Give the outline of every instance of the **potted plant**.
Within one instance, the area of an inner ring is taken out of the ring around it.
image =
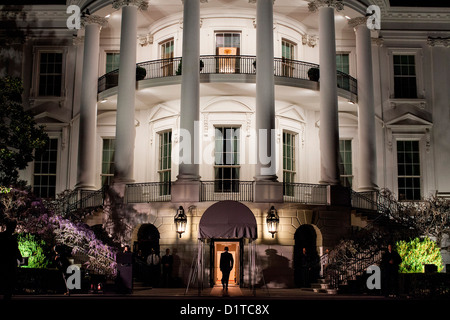
[[[137,81],[145,79],[146,75],[146,69],[140,66],[137,66],[136,71],[136,81]]]
[[[319,81],[320,73],[319,68],[315,67],[313,67],[308,70],[308,76],[311,81]]]

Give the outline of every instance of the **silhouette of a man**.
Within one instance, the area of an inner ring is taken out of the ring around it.
[[[232,254],[228,253],[229,248],[225,246],[224,250],[226,251],[221,254],[220,263],[220,269],[222,273],[222,282],[223,288],[224,290],[228,290],[228,286],[229,278],[230,273],[233,268],[234,260]]]

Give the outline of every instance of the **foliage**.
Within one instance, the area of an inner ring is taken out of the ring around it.
[[[35,235],[28,233],[19,233],[17,239],[18,237],[18,243],[21,254],[24,258],[28,257],[28,265],[23,267],[34,268],[46,268],[51,264],[49,259],[50,255],[50,251],[49,247],[44,240],[40,239]]]
[[[426,237],[422,239],[416,238],[410,241],[398,241],[396,244],[396,248],[403,261],[400,265],[400,273],[423,273],[425,264],[433,264],[437,266],[439,272],[443,269],[441,253],[435,241],[432,241],[430,238]]]
[[[33,117],[32,113],[23,109],[21,96],[23,91],[22,82],[19,78],[7,77],[0,79],[0,132],[3,132],[0,136],[0,185],[9,186],[19,184],[19,170],[23,170],[34,158],[33,151],[44,147],[48,138],[42,127],[38,127]]]
[[[386,189],[381,191],[380,195],[381,203],[384,209],[384,216],[389,219],[391,224],[396,224],[403,227],[409,234],[398,237],[405,239],[417,236],[425,236],[435,238],[439,246],[445,234],[450,235],[450,200],[434,196],[430,196],[425,198],[421,201],[414,202],[410,201],[398,201],[393,193]]]
[[[72,248],[72,254],[81,254],[87,257],[86,268],[96,273],[103,274],[113,277],[116,273],[116,265],[115,260],[116,248],[105,244],[97,238],[94,232],[84,223],[71,221],[60,216],[58,209],[60,205],[37,198],[27,189],[24,190],[15,188],[8,189],[2,187],[0,190],[0,225],[9,220],[15,219],[18,223],[16,231],[21,232],[30,233],[46,242],[50,248],[57,244],[63,244]]]

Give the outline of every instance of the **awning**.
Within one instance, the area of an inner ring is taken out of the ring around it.
[[[200,221],[198,239],[219,238],[242,238],[257,239],[257,224],[253,212],[246,206],[240,202],[232,201],[220,201],[208,208],[204,213]]]

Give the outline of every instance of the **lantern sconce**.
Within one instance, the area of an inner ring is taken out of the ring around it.
[[[174,219],[174,222],[176,227],[176,231],[179,235],[179,238],[181,238],[182,234],[186,231],[187,219],[187,217],[184,210],[182,206],[179,206],[178,210],[177,208],[177,213]]]
[[[278,226],[279,222],[279,217],[276,209],[275,209],[273,205],[270,209],[266,218],[267,228],[268,226],[268,231],[272,234],[272,238],[274,238],[275,233],[277,233]]]

